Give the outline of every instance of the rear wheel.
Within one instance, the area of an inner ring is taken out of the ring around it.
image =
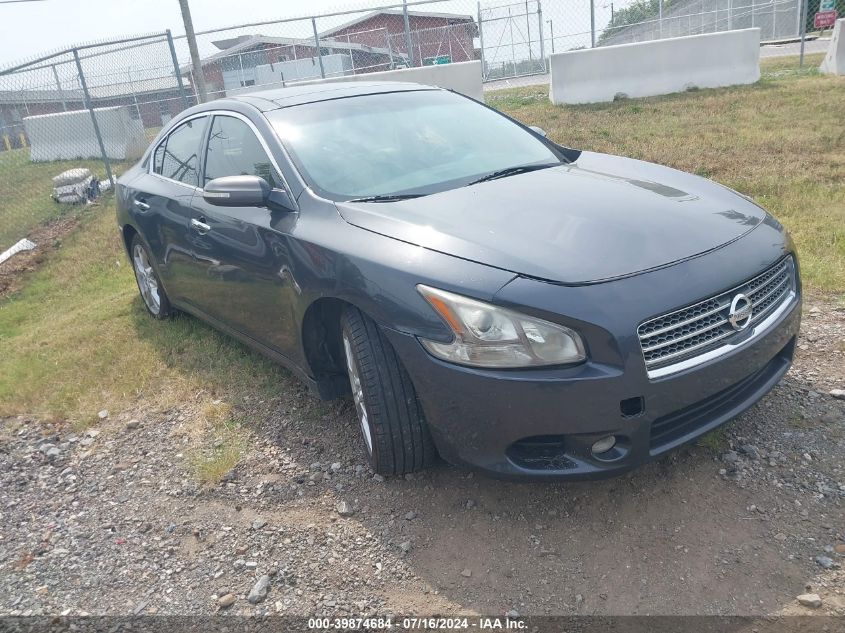
[[[375,472],[385,475],[413,472],[430,464],[436,459],[436,451],[423,415],[413,384],[388,340],[384,337],[375,323],[353,306],[344,311],[341,324],[343,345],[353,398],[370,464]]]
[[[131,259],[137,283],[142,300],[148,312],[157,319],[165,319],[171,315],[171,305],[157,274],[152,266],[152,259],[146,247],[139,237],[135,235],[131,244]]]

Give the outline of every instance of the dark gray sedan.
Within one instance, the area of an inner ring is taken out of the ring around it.
[[[437,456],[499,476],[546,478],[603,476],[623,472],[721,425],[757,402],[789,369],[800,322],[801,289],[793,244],[781,225],[751,200],[709,180],[637,160],[570,149],[480,103],[445,90],[403,83],[330,83],[243,95],[193,107],[165,128],[141,160],[118,181],[118,221],[146,309],[158,319],[178,310],[193,314],[292,369],[323,399],[352,395],[362,431],[362,444],[375,471],[386,474],[408,473],[431,463]]]

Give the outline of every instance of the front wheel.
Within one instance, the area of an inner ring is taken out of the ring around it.
[[[341,325],[343,345],[353,398],[370,464],[375,472],[384,475],[402,474],[418,470],[432,463],[436,457],[436,451],[412,382],[388,340],[383,335],[376,324],[354,307],[348,307],[343,313]]]
[[[131,245],[131,258],[136,280],[142,300],[148,312],[157,319],[165,319],[171,315],[171,305],[158,276],[152,266],[152,259],[146,247],[138,235],[134,235]]]

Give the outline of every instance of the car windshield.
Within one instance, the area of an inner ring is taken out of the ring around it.
[[[267,113],[268,118],[309,185],[321,195],[335,201],[384,196],[425,195],[469,184],[495,172],[514,167],[559,164],[563,158],[545,143],[505,117],[467,98],[439,89],[376,94],[330,100],[289,107]]]

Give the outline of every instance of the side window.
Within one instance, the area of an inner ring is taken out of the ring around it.
[[[203,117],[190,120],[177,127],[155,151],[153,167],[155,172],[165,177],[194,186],[199,186],[198,177],[199,155],[206,119]]]
[[[164,155],[166,139],[156,147],[153,156],[153,172],[160,175],[162,174],[163,159]]]
[[[280,187],[280,181],[267,154],[250,126],[240,119],[227,116],[215,116],[208,143],[205,168],[204,184],[218,177],[242,175],[253,175],[262,177],[274,188]]]

